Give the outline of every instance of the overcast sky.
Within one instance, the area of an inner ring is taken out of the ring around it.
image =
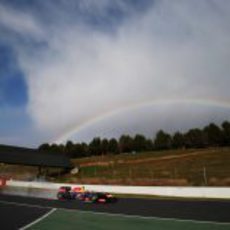
[[[64,142],[69,139],[76,141],[90,141],[94,136],[109,137],[119,137],[122,133],[130,134],[141,133],[152,138],[159,128],[169,132],[182,131],[195,127],[202,127],[212,122],[220,123],[225,120],[230,120],[230,0],[224,0],[126,0],[58,0],[34,1],[0,0],[0,143],[35,147],[44,142]]]

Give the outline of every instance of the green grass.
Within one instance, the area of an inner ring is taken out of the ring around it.
[[[230,224],[207,223],[203,223],[194,221],[172,220],[168,219],[135,217],[119,215],[114,215],[102,214],[90,212],[84,212],[75,210],[73,211],[61,210],[57,210],[52,214],[50,215],[42,221],[32,226],[28,229],[50,230],[48,229],[67,230],[77,229],[80,230],[115,230],[119,229],[132,230],[151,230],[155,229],[160,230],[180,230],[184,229],[191,230],[226,230],[230,228]]]
[[[97,161],[104,162],[112,161],[115,162],[120,160],[127,161],[127,160],[144,159],[150,157],[161,157],[173,155],[178,155],[186,153],[184,152],[189,153],[196,152],[198,151],[194,149],[184,150],[180,150],[174,150],[158,151],[142,152],[138,152],[134,154],[130,153],[124,153],[116,155],[110,155],[112,154],[99,156],[86,157],[78,159],[73,160],[73,161],[75,164],[93,162],[99,162]]]
[[[204,185],[219,186],[223,186],[230,185],[230,148],[212,148],[214,149],[184,150],[177,150],[153,152],[130,154],[125,154],[93,157],[74,160],[74,165],[80,165],[81,169],[79,174],[75,176],[68,175],[68,179],[72,182],[91,183],[125,184],[150,185],[185,185],[200,186]]]
[[[113,155],[97,156],[77,159],[73,160],[74,165],[80,166],[80,173],[76,175],[69,174],[62,176],[53,176],[49,178],[52,182],[95,184],[135,185],[164,185],[187,186],[201,186],[205,185],[214,186],[230,186],[230,148],[211,148],[207,149],[186,149],[163,151],[146,152],[133,154],[129,153],[125,153],[117,155]],[[2,175],[11,176],[15,179],[29,179],[34,177],[37,173],[37,167],[0,164],[0,171]],[[49,169],[49,172],[56,172],[56,169]],[[203,174],[205,170],[206,175]]]

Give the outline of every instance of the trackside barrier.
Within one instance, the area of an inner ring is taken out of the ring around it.
[[[57,190],[60,186],[71,186],[72,188],[82,186],[87,190],[115,193],[119,194],[154,195],[158,196],[179,197],[202,198],[213,198],[230,199],[230,187],[172,187],[164,186],[166,187],[154,186],[126,186],[104,185],[99,185],[77,184],[67,184],[44,182],[26,182],[20,181],[10,180],[6,182],[6,187],[17,188],[23,188],[26,192],[31,194],[35,190],[45,191],[54,197]]]
[[[4,178],[0,178],[0,187],[2,187],[6,185],[6,179]]]

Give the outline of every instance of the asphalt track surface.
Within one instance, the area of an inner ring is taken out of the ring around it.
[[[41,216],[47,213],[50,209],[46,208],[36,208],[32,207],[20,206],[13,204],[0,203],[0,228],[6,230],[12,230],[17,229],[30,223]]]
[[[201,201],[175,200],[145,199],[136,199],[132,198],[126,199],[119,199],[118,202],[110,204],[98,204],[84,203],[80,201],[65,201],[51,200],[39,198],[24,197],[20,196],[4,195],[0,194],[0,208],[1,226],[5,227],[2,229],[17,229],[29,223],[43,215],[53,208],[58,208],[79,210],[101,212],[111,213],[116,214],[135,215],[149,217],[169,218],[176,219],[190,220],[214,222],[229,223],[230,221],[230,201]]]

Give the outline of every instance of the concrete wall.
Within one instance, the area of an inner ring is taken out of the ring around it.
[[[44,194],[40,196],[45,197],[45,194],[49,194],[49,198],[55,198],[56,190],[61,186],[69,186],[73,187],[80,186],[84,186],[86,190],[91,190],[95,191],[108,192],[122,194],[131,194],[154,195],[159,196],[180,197],[203,198],[215,198],[230,199],[230,187],[175,187],[143,186],[125,186],[103,185],[91,185],[83,184],[85,185],[77,184],[66,184],[43,182],[27,182],[10,180],[6,182],[6,187],[12,191],[17,191],[20,187],[24,192],[26,191],[29,195],[33,195],[34,191],[41,191],[35,193],[40,194]]]

